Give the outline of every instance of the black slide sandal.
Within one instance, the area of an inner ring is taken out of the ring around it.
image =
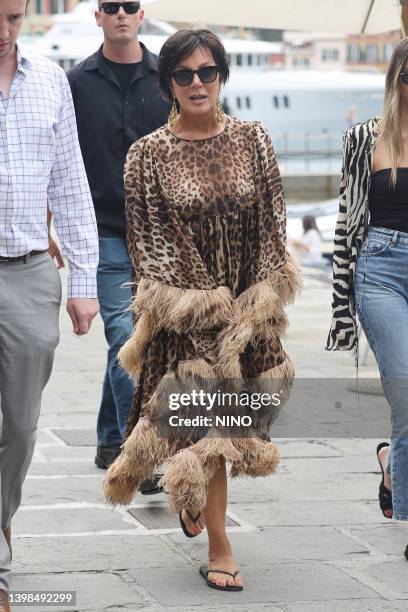
[[[197,534],[191,534],[188,530],[186,525],[182,517],[182,512],[179,512],[179,518],[180,524],[184,534],[189,538],[193,538],[198,536],[201,532]],[[201,515],[200,511],[197,516],[194,518],[192,514],[191,514],[189,510],[185,509],[185,510],[189,517],[191,521],[195,524],[199,519]]]
[[[389,443],[383,442],[377,445],[377,457],[380,467],[382,475],[382,478],[379,489],[379,504],[383,514],[385,518],[390,519],[392,518],[392,516],[388,516],[384,513],[388,510],[393,510],[392,501],[392,492],[385,486],[384,481],[384,470],[379,458],[379,453],[382,448],[389,447]]]
[[[243,586],[229,586],[231,585],[220,586],[213,582],[208,579],[208,573],[217,573],[224,574],[230,576],[235,579],[235,577],[241,572],[237,569],[235,573],[231,573],[224,570],[218,569],[209,569],[207,564],[200,567],[199,572],[206,582],[208,587],[218,590],[236,592],[243,591]]]

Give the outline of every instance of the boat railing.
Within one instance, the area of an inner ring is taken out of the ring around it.
[[[332,156],[336,157],[342,154],[342,133],[335,131],[316,132],[310,131],[302,132],[289,132],[273,133],[273,141],[275,150],[282,156],[287,158],[300,156],[314,158],[324,156]]]

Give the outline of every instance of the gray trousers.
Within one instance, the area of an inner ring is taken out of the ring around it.
[[[3,529],[9,527],[13,516],[20,505],[22,486],[33,455],[37,425],[40,413],[41,395],[51,373],[55,349],[59,340],[58,318],[61,299],[61,283],[59,274],[51,258],[47,253],[32,257],[26,262],[0,263],[0,403],[2,418],[0,445],[1,524]],[[2,530],[0,530],[0,589],[8,590],[10,577],[10,553]]]

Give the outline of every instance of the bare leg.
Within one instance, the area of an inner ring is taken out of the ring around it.
[[[238,569],[233,557],[230,543],[225,530],[225,523],[227,503],[227,483],[226,468],[224,458],[221,458],[220,467],[216,472],[210,482],[207,499],[207,504],[205,510],[205,516],[209,541],[209,569],[216,568],[224,570],[233,573]],[[232,586],[243,586],[243,581],[240,573],[234,578],[214,572],[209,574],[209,580],[221,586],[229,585]]]
[[[196,535],[200,534],[206,525],[205,518],[203,514],[202,514],[195,523],[190,519],[189,515],[184,508],[182,511],[182,518],[186,526],[188,532],[192,534],[192,535]],[[190,512],[194,517],[194,512]]]
[[[384,447],[380,450],[379,455],[379,459],[383,467],[384,471],[384,484],[389,490],[393,490],[392,489],[391,475],[387,472],[386,468],[387,468],[388,459],[389,447]]]
[[[392,490],[392,486],[391,475],[387,471],[388,456],[389,452],[389,447],[383,447],[380,451],[378,457],[384,471],[384,484],[387,489]],[[391,510],[385,511],[388,518],[392,518],[393,511]]]

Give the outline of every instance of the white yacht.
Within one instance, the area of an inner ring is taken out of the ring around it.
[[[258,120],[265,124],[271,134],[275,148],[280,155],[294,156],[307,154],[322,155],[329,153],[339,154],[341,147],[341,135],[350,125],[376,115],[381,111],[384,85],[384,75],[374,73],[322,72],[307,70],[286,70],[282,68],[283,49],[282,44],[248,39],[233,39],[226,36],[223,40],[231,67],[230,79],[222,93],[223,101],[230,114],[246,120]],[[32,51],[56,61],[66,70],[94,52],[102,43],[102,30],[95,24],[94,13],[96,4],[92,2],[80,2],[71,13],[56,15],[54,25],[45,35],[29,45]],[[166,39],[176,30],[169,24],[157,21],[146,21],[140,39],[152,51],[157,54]]]
[[[363,74],[354,72],[298,70],[270,70],[261,73],[247,70],[236,71],[232,70],[229,82],[223,93],[223,98],[231,114],[246,120],[258,120],[265,124],[272,135],[275,149],[284,155],[336,153],[342,145],[342,132],[356,123],[378,115],[382,107],[385,78],[383,74],[373,73]]]

